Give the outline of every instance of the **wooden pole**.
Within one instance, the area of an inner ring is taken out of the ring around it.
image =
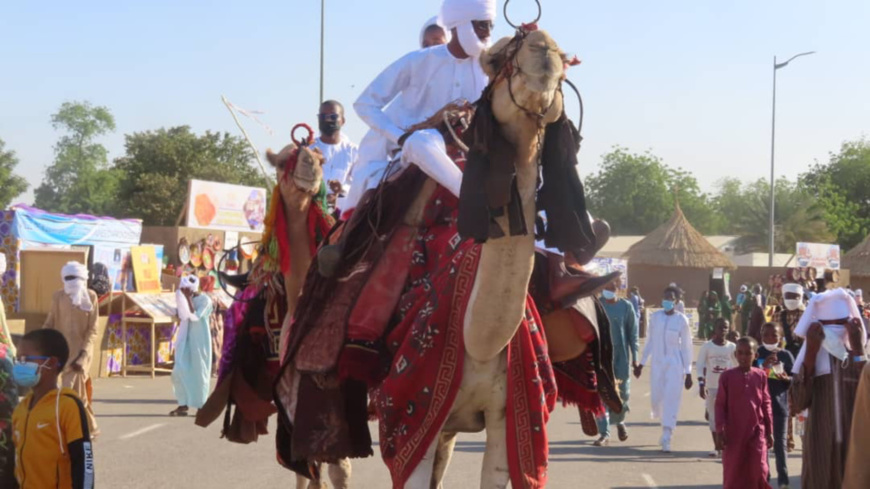
[[[259,151],[254,144],[247,132],[238,119],[230,103],[226,97],[222,95],[221,97],[222,101],[227,108],[246,140],[254,152],[256,159],[261,170],[269,185],[270,186],[274,186],[275,182],[271,174],[266,169],[261,159]]]

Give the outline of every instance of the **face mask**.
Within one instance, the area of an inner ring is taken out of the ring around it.
[[[338,132],[341,128],[341,124],[337,121],[320,121],[318,126],[321,133],[328,136],[331,136]]]
[[[777,344],[772,344],[762,343],[763,347],[769,351],[775,351],[779,349],[779,345]]]
[[[37,385],[40,379],[40,365],[33,362],[24,362],[22,363],[15,363],[13,367],[13,378],[16,384],[22,387],[28,388]]]
[[[458,38],[460,45],[467,55],[473,58],[478,58],[484,51],[488,47],[487,43],[480,40],[475,32],[471,22],[466,22],[456,27]]]
[[[662,302],[662,306],[664,310],[668,312],[674,309],[675,305],[674,301],[668,300],[663,300]]]
[[[607,290],[603,290],[602,293],[603,298],[607,300],[613,300],[616,296],[616,295],[613,291]]]
[[[791,311],[797,310],[803,302],[799,299],[785,299],[784,304],[787,309]]]
[[[822,348],[829,352],[833,356],[843,362],[848,356],[848,352],[845,345],[846,330],[845,327],[837,325],[827,325],[823,326],[825,337],[822,344]]]

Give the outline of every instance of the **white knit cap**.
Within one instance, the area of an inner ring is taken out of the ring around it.
[[[466,22],[487,20],[494,21],[496,17],[496,4],[495,0],[444,0],[442,5],[440,17],[441,24],[450,30]]]
[[[797,294],[802,297],[804,292],[803,288],[800,284],[792,283],[782,284],[782,290],[783,294],[788,293],[793,293]]]

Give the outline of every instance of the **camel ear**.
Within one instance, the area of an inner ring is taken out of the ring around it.
[[[506,37],[501,39],[481,55],[480,60],[481,66],[483,70],[491,80],[502,70],[506,57],[506,48],[511,39],[512,38]]]
[[[278,155],[273,152],[269,147],[266,151],[266,158],[267,160],[273,167],[278,168]]]

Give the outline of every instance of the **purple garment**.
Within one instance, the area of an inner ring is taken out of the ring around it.
[[[747,373],[738,368],[726,370],[720,377],[716,403],[716,417],[717,433],[726,435],[726,444],[723,454],[723,471],[724,475],[723,488],[728,489],[771,489],[768,480],[769,472],[766,436],[773,433],[771,400],[768,390],[767,375],[763,369],[751,368]]]
[[[248,309],[248,302],[259,294],[259,288],[250,284],[244,291],[240,299],[234,302],[229,309],[225,312],[223,345],[218,374],[218,385],[230,371],[233,364],[235,347],[238,330],[238,326],[242,324],[243,320]]]

